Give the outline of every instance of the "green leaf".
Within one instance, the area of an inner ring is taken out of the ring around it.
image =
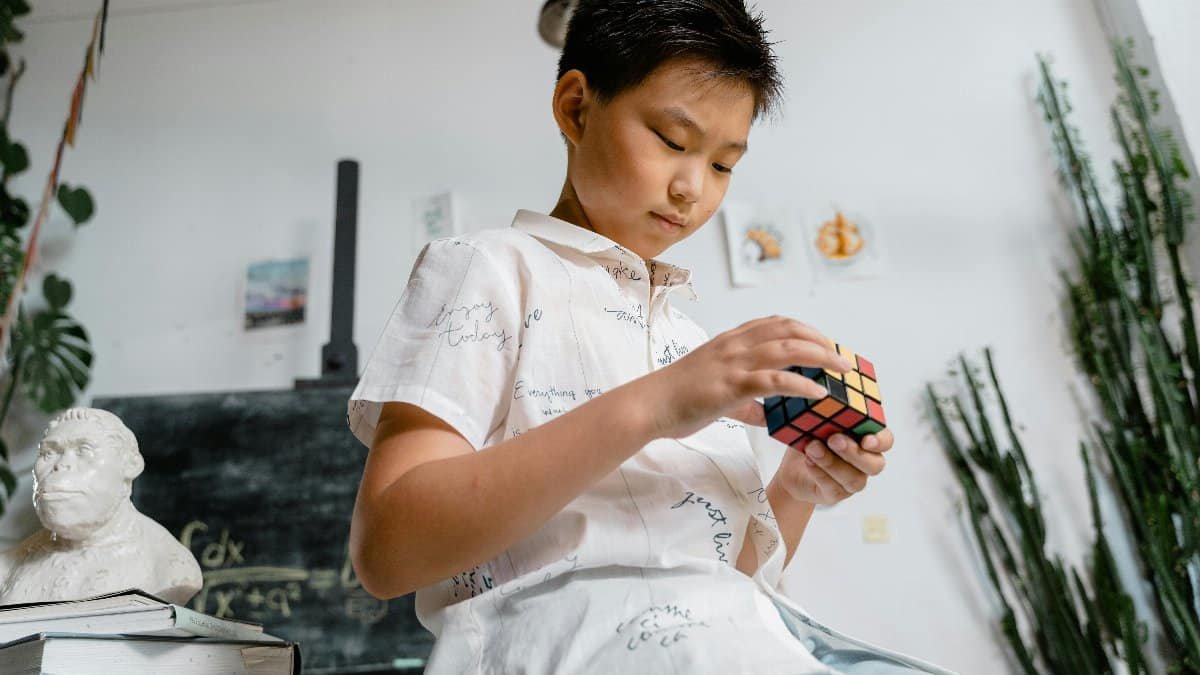
[[[29,166],[29,158],[27,150],[22,144],[13,142],[6,145],[0,153],[0,164],[3,164],[5,173],[9,175],[14,175],[26,170]]]
[[[0,22],[0,38],[2,38],[4,42],[17,42],[22,40],[24,36],[12,23],[11,21],[7,21],[3,22]]]
[[[7,464],[0,464],[0,481],[2,481],[5,489],[6,498],[11,498],[15,492],[17,487],[17,479]]]
[[[76,225],[81,225],[92,217],[95,209],[92,197],[84,187],[72,188],[64,183],[59,185],[58,194],[57,194],[59,202],[62,207],[72,219]]]
[[[6,6],[14,16],[22,16],[31,13],[31,6],[24,0],[6,0]]]
[[[72,286],[70,282],[52,273],[45,278],[43,282],[43,293],[53,310],[61,311],[69,302],[72,296]]]
[[[49,309],[21,322],[21,343],[25,391],[38,407],[45,412],[55,412],[71,406],[89,382],[93,357],[86,331],[73,318],[60,311]]]
[[[30,210],[27,203],[21,198],[12,196],[8,191],[3,181],[0,181],[0,230],[5,228],[15,230],[23,227],[29,222]],[[7,142],[0,128],[0,148],[4,147]]]
[[[23,265],[24,257],[24,251],[21,242],[14,229],[6,228],[0,228],[0,307],[7,307],[10,298]]]

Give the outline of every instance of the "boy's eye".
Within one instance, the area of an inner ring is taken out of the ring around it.
[[[655,131],[656,135],[670,148],[677,151],[682,151],[685,149],[683,147],[679,146],[668,139],[659,132]]]
[[[718,172],[727,173],[732,173],[732,168],[723,166],[719,164],[714,163],[713,166]]]

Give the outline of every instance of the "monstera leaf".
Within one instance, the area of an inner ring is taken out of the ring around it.
[[[19,343],[21,376],[27,393],[39,408],[49,413],[70,407],[89,382],[93,355],[85,329],[63,310],[71,295],[70,283],[54,275],[49,275],[42,287],[51,308],[29,317],[22,315],[21,330],[13,336]]]

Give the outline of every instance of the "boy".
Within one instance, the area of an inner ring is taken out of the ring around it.
[[[754,120],[774,107],[781,85],[762,23],[738,0],[611,0],[580,3],[567,30],[552,109],[567,148],[567,174],[559,201],[549,215],[519,210],[511,227],[435,241],[421,250],[409,281],[349,403],[349,426],[370,449],[351,526],[351,560],[364,589],[383,599],[417,590],[417,616],[438,638],[426,672],[629,673],[830,673],[798,636],[806,631],[803,614],[781,615],[786,602],[774,588],[816,505],[843,500],[880,472],[893,441],[889,430],[856,444],[845,436],[787,453],[774,478],[764,487],[743,424],[765,425],[756,396],[825,394],[815,382],[781,369],[793,364],[850,369],[814,328],[777,316],[754,320],[712,339],[666,300],[693,293],[689,271],[655,258],[702,226],[719,207]]]

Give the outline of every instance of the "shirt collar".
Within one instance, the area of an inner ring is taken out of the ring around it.
[[[555,217],[520,208],[515,215],[512,226],[540,239],[577,250],[590,255],[614,251],[625,256],[638,259],[636,254],[612,240],[597,233]],[[655,274],[664,279],[663,285],[670,287],[683,287],[691,300],[697,300],[698,296],[693,286],[691,270],[652,258]]]

